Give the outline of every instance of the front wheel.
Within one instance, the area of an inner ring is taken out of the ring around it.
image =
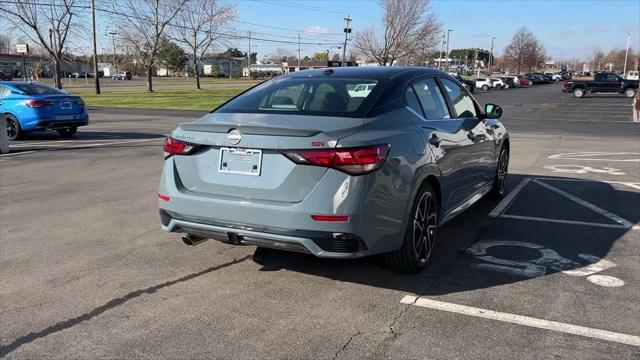
[[[577,88],[573,90],[573,94],[576,98],[580,98],[584,97],[585,93],[585,91],[581,88]]]
[[[389,266],[396,271],[412,273],[418,272],[427,266],[435,244],[437,234],[438,220],[438,203],[435,191],[430,184],[425,183],[418,192],[414,203],[412,209],[406,232],[400,249],[390,253],[386,254],[386,261]]]
[[[499,160],[497,165],[496,172],[493,185],[489,195],[490,199],[499,200],[504,196],[505,192],[508,172],[509,154],[507,149],[502,148],[500,154]]]
[[[61,137],[66,138],[70,138],[74,136],[76,134],[77,130],[77,126],[73,126],[73,127],[57,129],[57,131]]]
[[[488,91],[489,88],[488,85],[484,85],[480,88],[484,91]]]
[[[7,114],[5,117],[6,124],[7,130],[7,136],[9,140],[16,140],[22,137],[22,131],[19,123],[17,119],[12,115]]]
[[[632,88],[629,88],[625,90],[624,93],[627,98],[633,98],[635,95],[636,91]]]

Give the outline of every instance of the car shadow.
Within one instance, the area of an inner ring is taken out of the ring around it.
[[[257,249],[253,260],[262,266],[261,271],[276,271],[284,269],[342,281],[424,295],[438,295],[469,291],[519,282],[563,271],[577,270],[606,257],[615,242],[631,230],[617,226],[615,222],[600,213],[547,188],[545,184],[579,198],[635,224],[640,220],[637,205],[640,201],[640,192],[621,190],[602,182],[559,177],[540,177],[517,174],[508,176],[510,190],[526,178],[530,180],[513,202],[500,217],[489,216],[499,202],[483,200],[440,229],[438,240],[428,267],[419,274],[397,273],[385,267],[382,256],[348,260],[323,259],[308,255],[273,250]],[[538,218],[533,220],[521,217]]]

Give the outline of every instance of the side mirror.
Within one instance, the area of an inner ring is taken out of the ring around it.
[[[503,112],[503,110],[500,106],[493,104],[489,103],[485,105],[485,110],[486,118],[491,119],[497,119],[501,117]]]

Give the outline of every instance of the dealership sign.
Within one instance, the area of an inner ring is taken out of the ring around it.
[[[16,47],[16,52],[19,53],[28,53],[29,51],[28,45],[26,44],[17,44]]]

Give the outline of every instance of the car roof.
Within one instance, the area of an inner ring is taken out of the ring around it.
[[[369,79],[378,80],[388,80],[399,75],[408,76],[406,77],[425,75],[436,74],[444,76],[449,76],[447,73],[434,69],[423,67],[382,66],[370,66],[365,67],[335,67],[307,70],[291,73],[285,76],[292,78],[330,76],[324,73],[330,69],[333,76],[342,77],[348,77]]]

